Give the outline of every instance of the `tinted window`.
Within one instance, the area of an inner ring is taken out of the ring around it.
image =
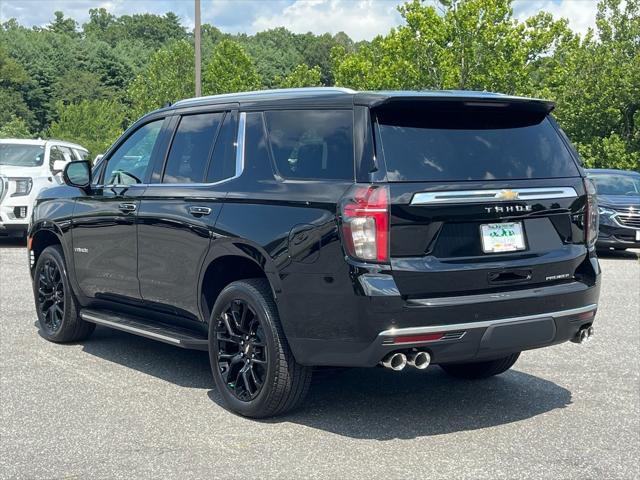
[[[50,148],[49,166],[51,171],[53,171],[53,166],[54,162],[60,160],[66,162],[72,161],[76,159],[73,156],[72,151],[68,148],[63,146],[55,145]]]
[[[389,181],[425,181],[514,179],[545,178],[577,176],[578,170],[559,134],[547,118],[523,112],[508,112],[503,109],[486,107],[471,109],[425,110],[407,109],[379,112],[379,133]]]
[[[172,143],[163,178],[163,183],[203,183],[212,149],[220,123],[224,113],[208,113],[182,117]]]
[[[294,111],[276,111],[264,112],[270,141],[278,171],[284,178],[319,179],[354,179],[353,146],[353,117],[351,110],[296,110]]]
[[[104,176],[104,184],[109,185],[125,185],[129,184],[142,183],[150,163],[152,152],[164,120],[162,119],[148,123],[141,127],[128,137],[126,141],[115,151],[107,161]]]
[[[215,145],[206,180],[209,183],[217,182],[235,176],[235,155],[236,123],[237,113],[231,112],[226,115]]]
[[[598,194],[605,195],[627,195],[636,196],[640,195],[640,176],[613,174],[590,174],[589,176],[594,182],[596,186]]]
[[[78,160],[87,160],[88,158],[88,152],[87,152],[83,150],[76,149],[72,150],[74,151]]]

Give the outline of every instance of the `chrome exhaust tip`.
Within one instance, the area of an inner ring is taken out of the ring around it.
[[[431,361],[431,358],[429,353],[425,351],[412,352],[408,357],[407,363],[412,366],[420,370],[426,369],[429,365]]]
[[[395,352],[388,355],[383,359],[382,364],[385,368],[388,368],[395,371],[400,371],[404,369],[407,364],[407,358],[405,354],[400,352]]]
[[[591,341],[593,337],[594,333],[594,328],[595,327],[591,326],[587,329],[587,341]]]
[[[589,327],[584,327],[579,330],[576,335],[572,341],[579,344],[584,344],[589,338]]]

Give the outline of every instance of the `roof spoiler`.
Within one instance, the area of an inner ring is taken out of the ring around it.
[[[381,108],[392,105],[412,105],[429,103],[444,106],[448,104],[461,104],[465,106],[480,108],[484,107],[507,108],[513,110],[523,110],[543,114],[549,114],[554,108],[556,103],[546,100],[534,98],[492,94],[459,91],[461,92],[367,92],[357,93],[354,98],[354,104],[367,106],[373,109]]]

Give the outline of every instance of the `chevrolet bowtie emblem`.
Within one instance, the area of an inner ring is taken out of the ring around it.
[[[515,200],[519,198],[519,194],[517,191],[511,190],[503,190],[498,193],[497,197],[498,199],[509,200]]]

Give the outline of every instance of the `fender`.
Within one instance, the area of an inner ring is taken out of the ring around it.
[[[210,265],[215,261],[224,257],[240,257],[251,261],[265,273],[275,299],[277,300],[279,294],[282,290],[282,284],[279,274],[279,270],[275,262],[262,247],[245,239],[228,237],[220,237],[213,241],[204,260],[199,275],[198,284],[199,292],[203,287],[205,273]],[[205,313],[205,307],[202,303],[201,297],[199,300],[199,309],[203,319],[208,322]]]

